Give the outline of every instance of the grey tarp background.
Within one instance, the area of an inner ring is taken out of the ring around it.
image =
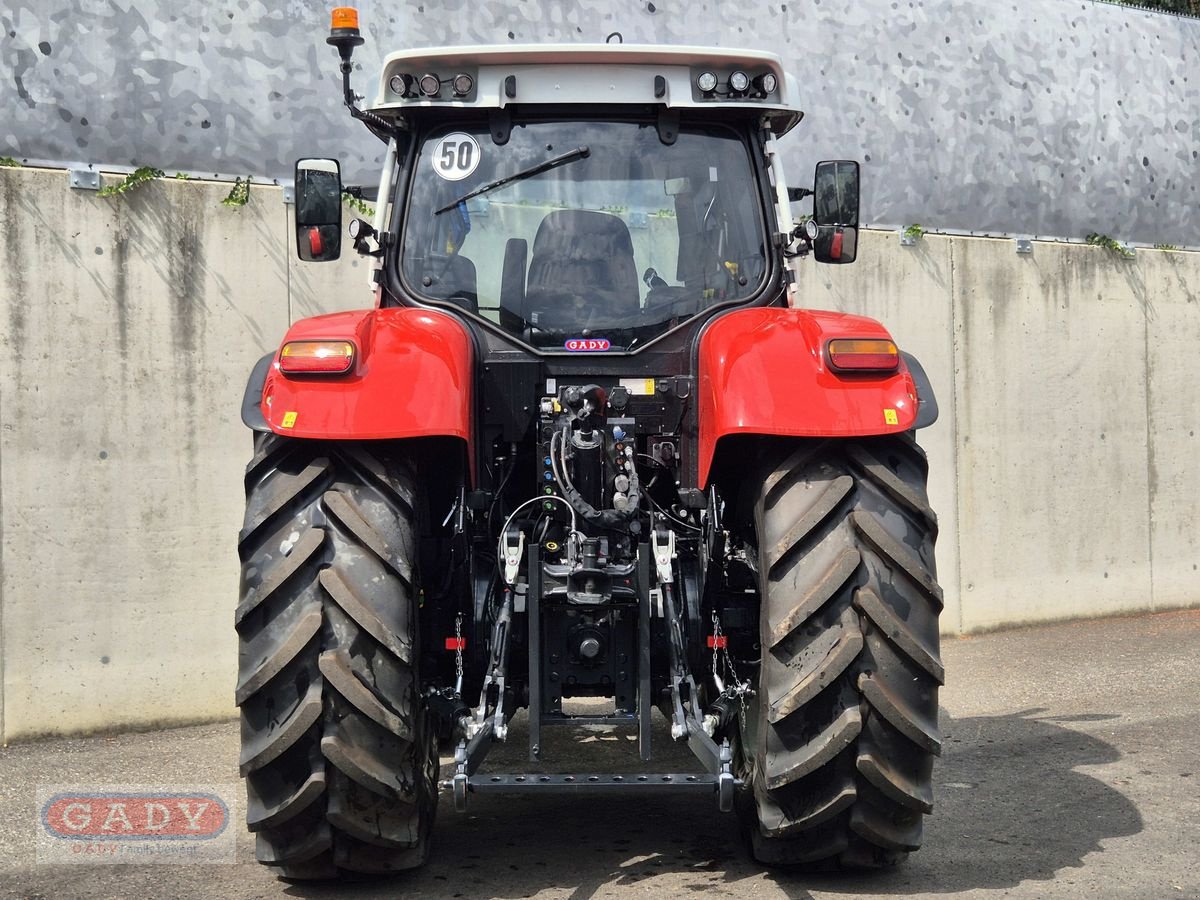
[[[854,0],[743,0],[737,4],[700,0],[410,0],[406,3],[358,2],[368,41],[358,55],[357,89],[371,97],[379,60],[388,50],[442,44],[599,41],[616,29],[630,42],[745,46],[778,51],[801,80],[806,120],[787,142],[793,181],[803,183],[818,158],[853,157],[865,162],[864,221],[881,226],[920,222],[927,228],[1080,238],[1094,230],[1127,240],[1200,246],[1200,20],[1076,0]],[[341,110],[335,51],[324,44],[329,3],[324,0],[189,2],[185,0],[4,0],[0,20],[0,154],[38,160],[77,161],[287,178],[297,155],[339,155],[349,178],[372,179],[381,146]]]

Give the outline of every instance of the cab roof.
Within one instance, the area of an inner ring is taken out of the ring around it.
[[[781,135],[799,122],[804,113],[796,105],[797,86],[777,55],[760,51],[706,47],[612,44],[539,44],[535,45],[489,45],[412,49],[389,54],[384,60],[373,113],[403,119],[405,110],[438,108],[455,109],[501,109],[511,104],[550,106],[637,104],[661,105],[670,110],[703,109],[717,117],[724,112],[759,111],[771,129]],[[742,71],[751,79],[751,89],[741,92],[730,91],[729,76]],[[440,86],[436,95],[424,94],[418,85],[424,75],[435,75]],[[706,72],[717,77],[717,89],[703,92],[696,80]],[[471,78],[471,90],[457,94],[452,83],[459,74]],[[764,76],[774,76],[775,86],[770,92],[762,89]]]

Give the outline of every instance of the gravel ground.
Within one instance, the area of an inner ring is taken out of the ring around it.
[[[757,898],[980,897],[1200,898],[1200,727],[1200,610],[1056,625],[946,641],[943,650],[949,681],[940,698],[945,751],[935,771],[936,806],[925,828],[925,847],[896,870],[865,875],[812,877],[763,870],[746,855],[733,816],[720,814],[708,798],[474,798],[469,813],[459,816],[444,795],[436,831],[434,858],[424,869],[395,879],[339,887],[287,885],[253,862],[252,840],[239,827],[236,865],[48,865],[35,862],[37,784],[223,784],[237,781],[238,727],[226,724],[10,746],[0,753],[0,895],[20,897],[293,897],[552,898],[744,896]],[[628,771],[634,745],[615,733],[581,729],[575,736],[563,733],[545,751],[563,759],[562,771]],[[510,734],[511,747],[489,759],[490,768],[520,768],[525,733],[518,720]],[[679,772],[690,761],[686,751],[661,762]],[[659,722],[658,747],[668,742]]]

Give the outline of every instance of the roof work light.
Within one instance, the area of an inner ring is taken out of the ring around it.
[[[428,97],[436,97],[440,90],[440,80],[437,75],[430,73],[426,73],[419,78],[418,85],[422,94]]]

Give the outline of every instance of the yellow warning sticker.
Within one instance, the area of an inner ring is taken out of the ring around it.
[[[628,390],[632,396],[652,396],[655,392],[655,378],[622,378],[619,383]]]
[[[898,418],[897,411],[891,407],[883,410],[885,424],[890,425],[898,425]]]
[[[285,413],[281,423],[281,427],[286,428],[292,428],[295,424],[297,417],[297,413],[293,411],[289,411]]]

